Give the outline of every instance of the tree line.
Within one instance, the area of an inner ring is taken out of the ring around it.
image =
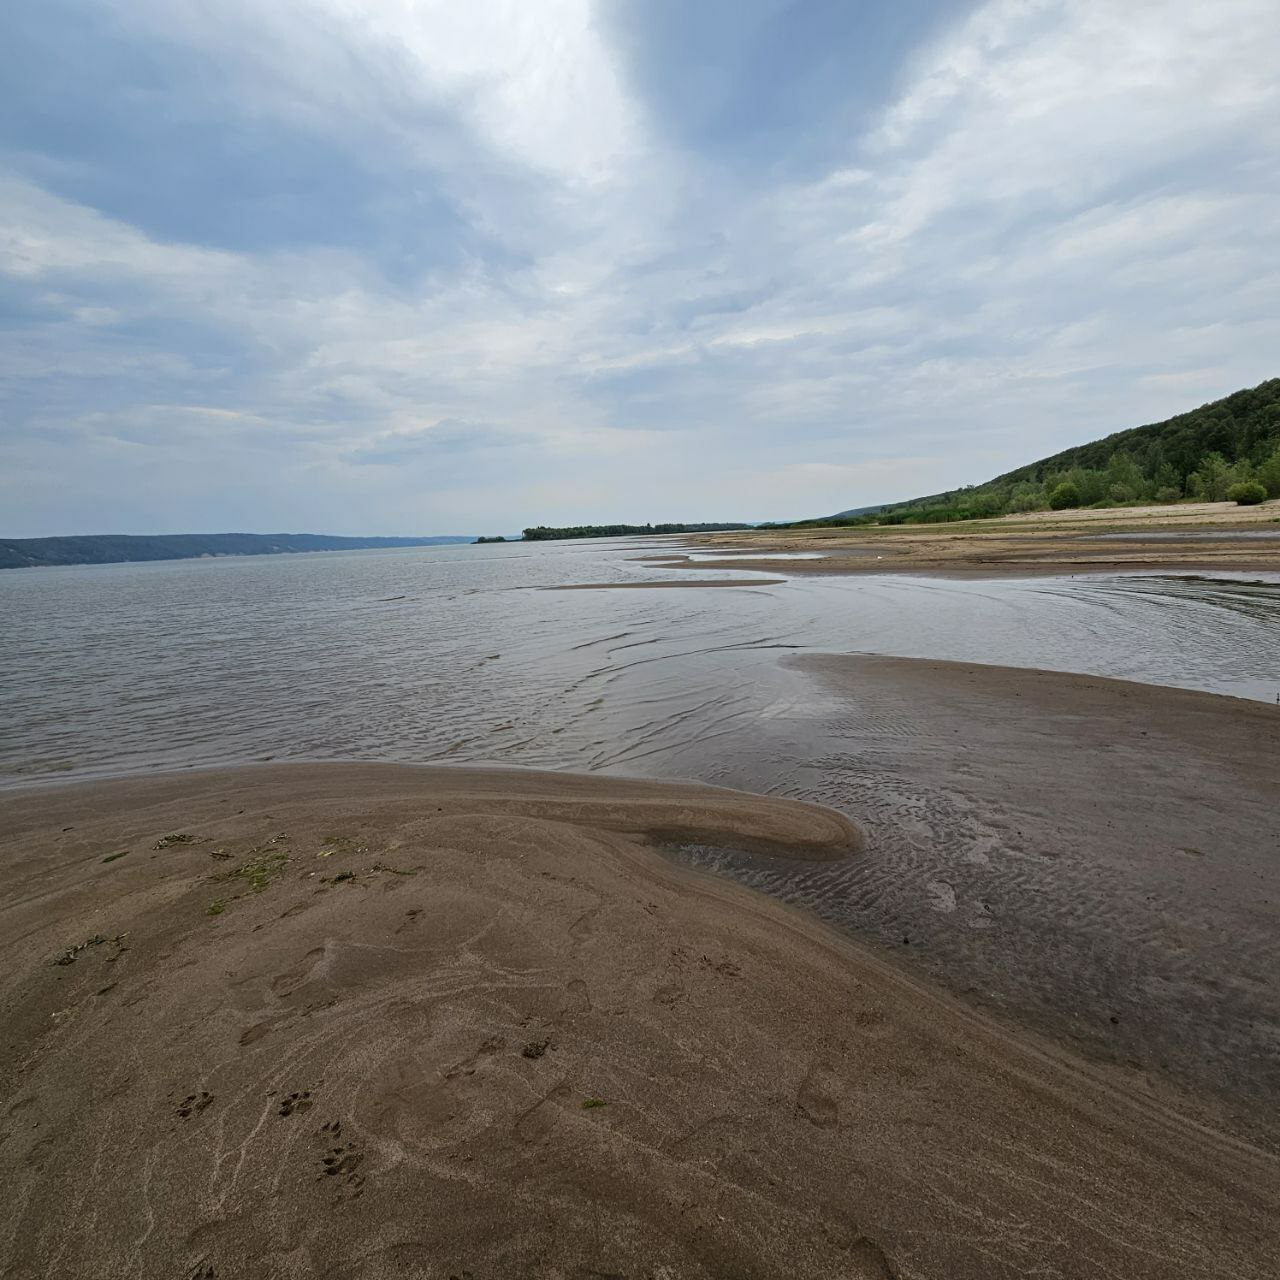
[[[629,524],[589,525],[560,527],[538,526],[523,530],[523,540],[530,541],[583,538],[619,537],[624,536],[744,530],[753,527],[745,522],[715,523],[668,523],[635,525]]]

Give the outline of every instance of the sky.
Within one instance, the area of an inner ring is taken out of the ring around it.
[[[163,0],[28,0],[0,14],[0,536],[237,530],[386,534],[509,533],[533,523],[800,518],[972,484],[1073,443],[1162,418],[1280,373],[1280,5],[1270,0]]]

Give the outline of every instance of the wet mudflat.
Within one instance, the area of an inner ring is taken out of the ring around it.
[[[1280,707],[1094,678],[983,666],[880,658],[802,657],[789,662],[800,692],[814,681],[828,697],[780,706],[761,734],[796,796],[858,813],[869,831],[866,855],[837,865],[797,865],[717,851],[688,851],[691,860],[796,904],[899,953],[900,962],[985,1008],[1040,1031],[1157,1095],[1168,1084],[1214,1104],[1220,1124],[1273,1146],[1280,1145],[1276,1105],[1280,1089],[1280,823],[1276,819],[1276,779],[1280,774]],[[764,780],[729,767],[720,780],[745,787]]]

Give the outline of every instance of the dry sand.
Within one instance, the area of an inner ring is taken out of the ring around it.
[[[3,1141],[0,1270],[7,1277],[353,1277],[850,1277],[953,1280],[1025,1277],[1274,1277],[1280,1266],[1276,1160],[1095,1075],[1081,1063],[966,1012],[800,912],[664,860],[652,839],[738,846],[825,862],[862,857],[859,831],[829,810],[700,788],[547,775],[369,765],[269,766],[33,790],[7,796],[3,821]]]
[[[947,525],[765,530],[691,536],[684,540],[704,553],[724,550],[724,558],[691,562],[679,555],[652,557],[646,562],[666,568],[779,570],[777,562],[766,559],[771,552],[823,552],[823,558],[788,562],[787,574],[914,573],[973,575],[1109,572],[1123,570],[1200,572],[1215,570],[1280,572],[1280,499],[1244,508],[1232,503],[1208,503],[1180,506],[1035,513]],[[1124,540],[1099,539],[1107,533],[1124,533]],[[1185,535],[1177,540],[1161,536],[1171,533]]]

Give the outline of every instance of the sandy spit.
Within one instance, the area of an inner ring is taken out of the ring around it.
[[[692,562],[677,554],[656,556],[647,562],[661,568],[746,569],[777,572],[777,563],[764,557],[781,552],[821,552],[823,558],[788,562],[787,575],[918,573],[955,576],[976,576],[1175,571],[1188,572],[1236,571],[1280,572],[1280,505],[1279,499],[1248,508],[1228,503],[1023,514],[988,520],[943,525],[765,530],[687,536],[684,542],[704,553],[724,550],[724,558]],[[1124,532],[1124,541],[1100,540],[1101,533]],[[1253,540],[1240,536],[1252,531],[1268,536]]]
[[[542,588],[546,590],[601,590],[634,589],[696,588],[709,587],[715,588],[752,587],[783,584],[787,580],[778,578],[756,579],[688,579],[614,582],[579,584],[559,584]],[[680,557],[676,567],[685,567],[685,557]],[[738,568],[738,565],[717,565],[716,567]],[[686,567],[697,568],[697,564],[690,564]]]
[[[1108,1084],[1075,1060],[977,1018],[799,912],[663,859],[653,839],[754,846],[820,860],[863,857],[860,830],[827,809],[709,789],[546,774],[365,765],[271,766],[36,789],[7,796],[0,831],[2,865],[0,1271],[7,1277],[561,1277],[938,1277],[1271,1277],[1280,1265],[1280,1201],[1275,1160]]]

